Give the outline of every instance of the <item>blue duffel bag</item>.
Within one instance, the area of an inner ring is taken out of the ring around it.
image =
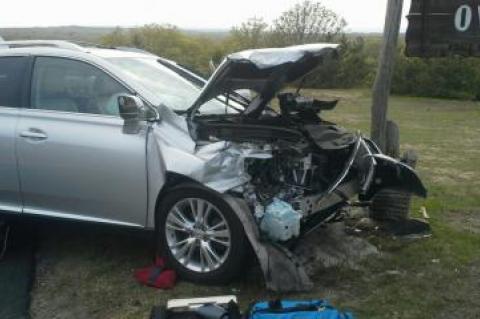
[[[259,302],[252,305],[248,314],[248,319],[354,319],[353,315],[349,313],[341,313],[329,304],[328,301],[322,300],[302,301],[276,300],[278,301],[264,302]]]

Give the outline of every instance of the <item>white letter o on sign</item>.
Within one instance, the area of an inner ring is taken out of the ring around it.
[[[462,5],[457,9],[455,17],[455,26],[458,31],[463,32],[464,32],[468,30],[471,24],[473,15],[471,7],[468,5]]]

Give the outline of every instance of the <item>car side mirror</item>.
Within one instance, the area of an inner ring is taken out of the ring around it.
[[[118,101],[119,113],[122,119],[126,121],[138,120],[141,111],[144,107],[143,101],[139,97],[131,95],[123,95],[118,97]]]

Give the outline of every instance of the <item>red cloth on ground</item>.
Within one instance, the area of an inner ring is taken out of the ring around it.
[[[170,289],[175,286],[176,278],[176,274],[174,270],[168,269],[165,268],[166,264],[164,259],[161,257],[156,257],[154,265],[147,267],[135,270],[134,275],[135,279],[140,283],[144,285],[161,289]]]

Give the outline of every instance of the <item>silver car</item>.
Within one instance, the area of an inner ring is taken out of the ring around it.
[[[340,209],[356,196],[366,203],[383,189],[392,188],[426,197],[426,190],[413,170],[405,164],[383,155],[371,141],[323,120],[318,114],[335,107],[336,101],[318,101],[293,92],[283,91],[335,57],[336,45],[318,44],[276,49],[249,50],[229,55],[208,81],[176,63],[137,49],[88,46],[61,41],[14,41],[1,43],[0,58],[0,210],[7,215],[36,215],[126,226],[156,231],[159,251],[184,278],[203,283],[227,282],[240,273],[248,253],[252,248],[265,274],[268,286],[273,289],[299,289],[309,284],[308,278],[286,247],[311,229],[336,217]]]

